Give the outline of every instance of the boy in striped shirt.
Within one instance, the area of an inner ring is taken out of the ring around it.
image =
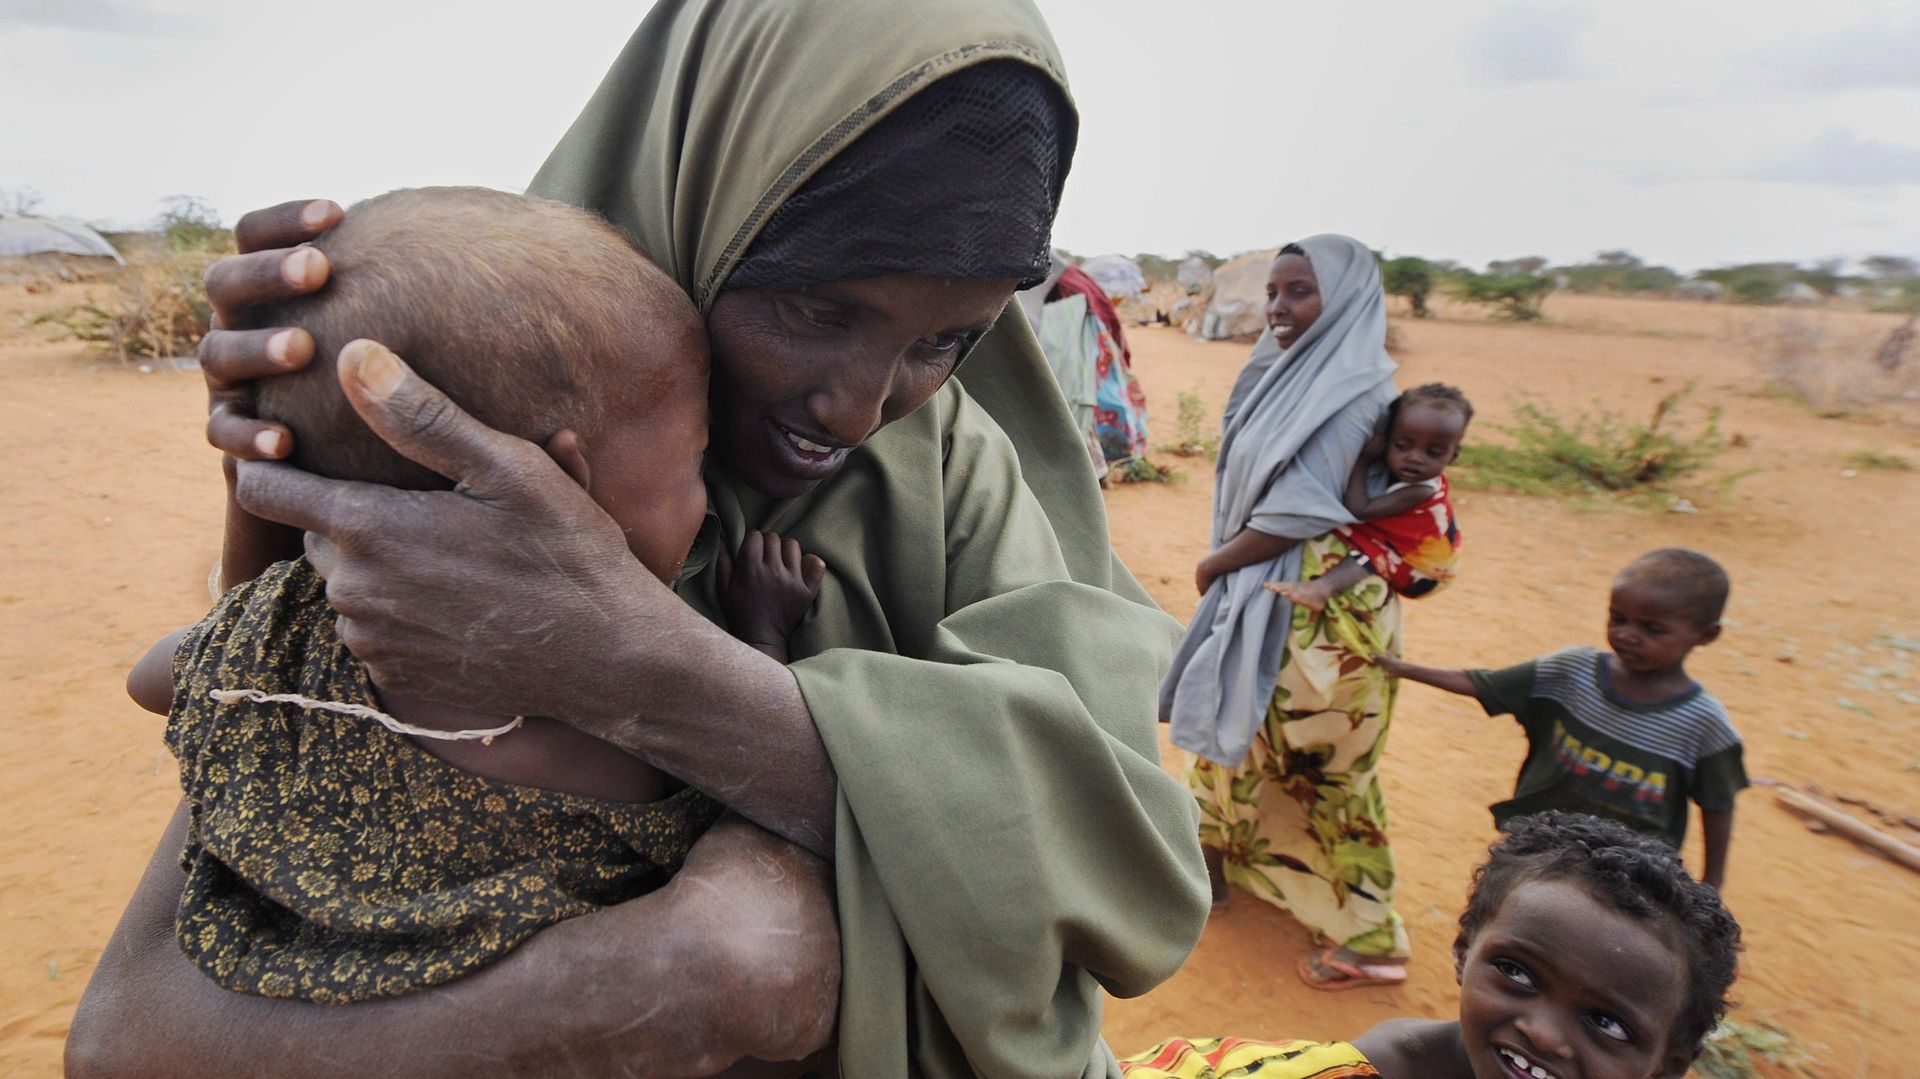
[[[1716,640],[1730,584],[1724,570],[1707,556],[1677,547],[1653,551],[1631,564],[1614,580],[1608,618],[1609,652],[1576,646],[1503,670],[1432,669],[1383,654],[1376,661],[1387,673],[1478,699],[1490,715],[1515,714],[1530,746],[1512,798],[1491,807],[1497,827],[1516,816],[1554,808],[1614,818],[1680,849],[1686,834],[1689,800],[1700,806],[1705,843],[1703,882],[1719,890],[1724,880],[1736,793],[1747,785],[1740,741],[1720,701],[1685,673],[1684,660],[1694,648]]]

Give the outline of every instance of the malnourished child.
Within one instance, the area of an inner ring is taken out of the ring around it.
[[[1478,699],[1490,715],[1515,714],[1530,743],[1512,798],[1491,807],[1498,827],[1519,815],[1553,807],[1615,818],[1678,849],[1685,842],[1690,800],[1700,806],[1705,840],[1703,882],[1717,889],[1723,885],[1737,793],[1747,785],[1741,741],[1720,701],[1687,674],[1683,661],[1694,648],[1716,641],[1730,586],[1726,574],[1711,557],[1671,547],[1646,554],[1625,568],[1613,582],[1608,618],[1609,653],[1590,647],[1573,647],[1503,670],[1444,670],[1381,655],[1376,662],[1389,673]]]
[[[340,638],[319,575],[305,559],[281,563],[226,594],[202,622],[160,641],[128,679],[135,700],[169,716],[165,742],[178,759],[190,815],[176,935],[185,954],[219,984],[236,991],[333,1003],[390,997],[456,979],[498,958],[544,926],[643,894],[667,880],[722,807],[635,757],[552,718],[476,714],[378,687]],[[422,490],[450,487],[448,481],[391,450],[352,411],[334,362],[379,365],[388,345],[481,422],[540,445],[625,531],[633,557],[668,585],[713,557],[700,457],[707,439],[707,347],[703,325],[685,295],[618,230],[576,207],[471,187],[398,191],[359,204],[319,242],[334,269],[328,288],[269,312],[268,324],[303,327],[315,337],[315,362],[305,372],[262,381],[257,411],[295,432],[295,464],[327,476]],[[777,654],[816,593],[825,567],[775,538],[754,536],[734,566],[728,595],[759,599],[734,628]],[[448,626],[448,633],[486,633],[485,626]]]
[[[1343,501],[1357,523],[1335,529],[1355,554],[1313,580],[1266,584],[1267,588],[1312,611],[1324,610],[1330,598],[1374,575],[1384,578],[1397,594],[1416,599],[1447,583],[1455,573],[1460,539],[1443,471],[1456,460],[1474,409],[1458,388],[1432,382],[1402,393],[1389,407],[1383,428],[1368,444],[1350,475]],[[1384,469],[1386,485],[1379,494],[1370,494],[1371,475],[1376,465]]]
[[[1352,1042],[1265,1042],[1234,1038],[1172,1041],[1120,1063],[1127,1079],[1225,1079],[1239,1075],[1276,1079],[1682,1079],[1726,1007],[1726,995],[1735,977],[1741,929],[1712,890],[1690,878],[1671,849],[1614,821],[1553,811],[1517,818],[1476,872],[1453,950],[1460,998],[1458,1020],[1395,1019],[1380,1024]]]

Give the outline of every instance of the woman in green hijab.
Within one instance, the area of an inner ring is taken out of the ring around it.
[[[1056,50],[1037,12],[1023,0],[666,1],[649,15],[530,190],[593,208],[629,231],[705,312],[715,352],[710,495],[728,549],[751,527],[783,533],[826,560],[831,576],[783,668],[722,633],[714,578],[695,578],[677,598],[633,568],[617,529],[536,448],[482,428],[397,362],[363,370],[349,392],[376,432],[460,485],[440,494],[345,487],[282,465],[290,435],[246,415],[247,381],[306,362],[312,346],[296,333],[245,327],[245,305],[323,284],[325,260],[290,246],[338,220],[331,203],[289,204],[241,222],[242,254],[209,279],[227,325],[202,350],[216,397],[209,438],[237,459],[225,576],[242,579],[290,548],[252,514],[301,529],[349,643],[382,681],[431,697],[564,718],[718,797],[746,819],[830,861],[840,932],[839,1070],[846,1075],[1117,1075],[1099,1032],[1100,993],[1139,994],[1173,973],[1197,939],[1207,910],[1193,803],[1157,765],[1153,689],[1177,632],[1114,558],[1087,458],[1012,292],[1044,272],[1049,227],[1077,129]],[[248,1071],[316,1042],[389,1072],[397,1044],[425,1071],[503,1059],[544,1070],[555,1051],[582,1065],[694,1072],[745,1053],[804,1051],[804,1034],[751,1029],[750,1013],[819,994],[817,963],[780,920],[813,916],[804,856],[734,822],[697,846],[687,871],[733,906],[712,914],[672,885],[639,916],[618,908],[549,929],[500,964],[445,991],[333,1011],[246,998],[216,1001],[185,981],[168,930],[179,881],[166,836],[75,1023],[82,1059],[112,1060],[115,1045],[163,1039],[183,1070],[204,1071],[211,1058]],[[676,981],[737,976],[762,1009],[693,983],[669,992],[604,955],[648,956],[647,937],[671,944]],[[161,986],[173,1006],[162,1016],[137,998]],[[656,1055],[655,1035],[702,1062]]]

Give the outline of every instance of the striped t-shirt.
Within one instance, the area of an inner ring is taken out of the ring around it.
[[[1641,703],[1626,700],[1612,691],[1607,674],[1607,654],[1591,647],[1573,647],[1504,670],[1469,670],[1478,698],[1490,715],[1514,714],[1527,734],[1530,751],[1520,770],[1514,797],[1491,807],[1498,826],[1512,817],[1548,809],[1568,810],[1615,818],[1679,847],[1685,838],[1689,800],[1708,810],[1732,810],[1736,793],[1749,784],[1743,767],[1741,742],[1719,700],[1700,687],[1661,702]]]

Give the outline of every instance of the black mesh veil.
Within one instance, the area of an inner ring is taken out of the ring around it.
[[[903,273],[966,278],[1016,278],[1024,288],[1046,277],[1052,225],[1064,176],[1061,139],[1066,103],[1059,89],[1044,72],[1018,61],[989,61],[949,75],[909,98],[828,162],[776,210],[722,288],[790,288]]]

